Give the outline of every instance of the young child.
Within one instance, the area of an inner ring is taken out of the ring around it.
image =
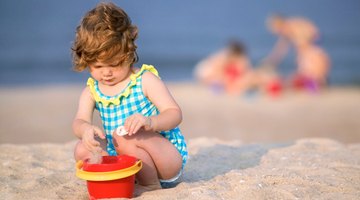
[[[160,183],[167,183],[175,181],[180,176],[187,158],[187,152],[185,140],[178,127],[182,119],[181,110],[160,78],[156,69],[150,65],[142,65],[141,69],[136,68],[132,65],[138,60],[136,51],[137,47],[134,42],[137,37],[138,28],[132,24],[129,17],[123,10],[112,3],[100,3],[86,14],[77,28],[75,40],[72,48],[74,67],[78,72],[88,69],[91,75],[87,82],[87,86],[82,92],[77,113],[73,123],[74,134],[80,139],[76,146],[74,155],[76,160],[90,159],[92,153],[100,151],[102,155],[111,155],[126,154],[142,159],[143,167],[136,177],[139,185],[148,191],[161,188]],[[105,132],[91,123],[94,109],[99,111]],[[115,130],[123,125],[127,135],[122,136],[118,135]],[[96,136],[107,142],[106,149],[101,149],[100,144],[95,138]]]

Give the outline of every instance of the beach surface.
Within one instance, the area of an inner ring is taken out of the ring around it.
[[[208,138],[189,139],[189,149],[190,157],[184,171],[182,182],[173,188],[141,193],[136,199],[232,199],[357,199],[360,195],[360,144],[345,145],[336,141],[327,139],[301,139],[292,143],[272,144],[257,144],[245,145],[238,141],[225,141]],[[0,145],[0,157],[1,161],[0,174],[0,189],[1,199],[88,199],[86,182],[75,177],[75,163],[72,157],[74,142],[69,142],[64,144]]]
[[[173,188],[143,193],[135,199],[357,199],[360,195],[360,88],[331,88],[317,95],[312,95],[301,93],[287,93],[278,98],[265,97],[257,94],[248,94],[242,97],[231,97],[224,95],[218,95],[194,83],[169,84],[169,88],[182,109],[184,117],[181,128],[188,142],[189,158],[180,184]],[[86,183],[75,176],[75,162],[73,158],[73,150],[76,140],[71,131],[71,123],[76,111],[78,99],[82,89],[80,85],[55,85],[51,86],[39,86],[0,88],[0,195],[0,199],[88,199]],[[95,116],[95,123],[100,125],[99,118]]]

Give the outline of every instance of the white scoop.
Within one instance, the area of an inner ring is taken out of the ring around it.
[[[128,132],[126,131],[124,126],[118,126],[120,127],[116,128],[115,133],[119,136],[123,136],[128,134]]]

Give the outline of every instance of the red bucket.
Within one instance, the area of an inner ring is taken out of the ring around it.
[[[135,180],[135,174],[141,169],[142,165],[141,161],[136,159],[135,157],[124,155],[119,156],[103,156],[102,162],[99,164],[91,164],[86,160],[85,162],[79,161],[76,166],[77,170],[76,175],[82,179],[87,180],[87,185],[89,194],[91,199],[108,198],[132,198],[133,196]]]

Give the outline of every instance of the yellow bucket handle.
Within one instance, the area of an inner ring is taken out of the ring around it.
[[[142,168],[142,164],[141,160],[138,160],[133,166],[119,170],[114,171],[100,172],[90,172],[82,170],[83,165],[83,161],[79,160],[76,164],[76,176],[81,179],[92,181],[104,181],[120,179],[128,177],[137,173]]]

